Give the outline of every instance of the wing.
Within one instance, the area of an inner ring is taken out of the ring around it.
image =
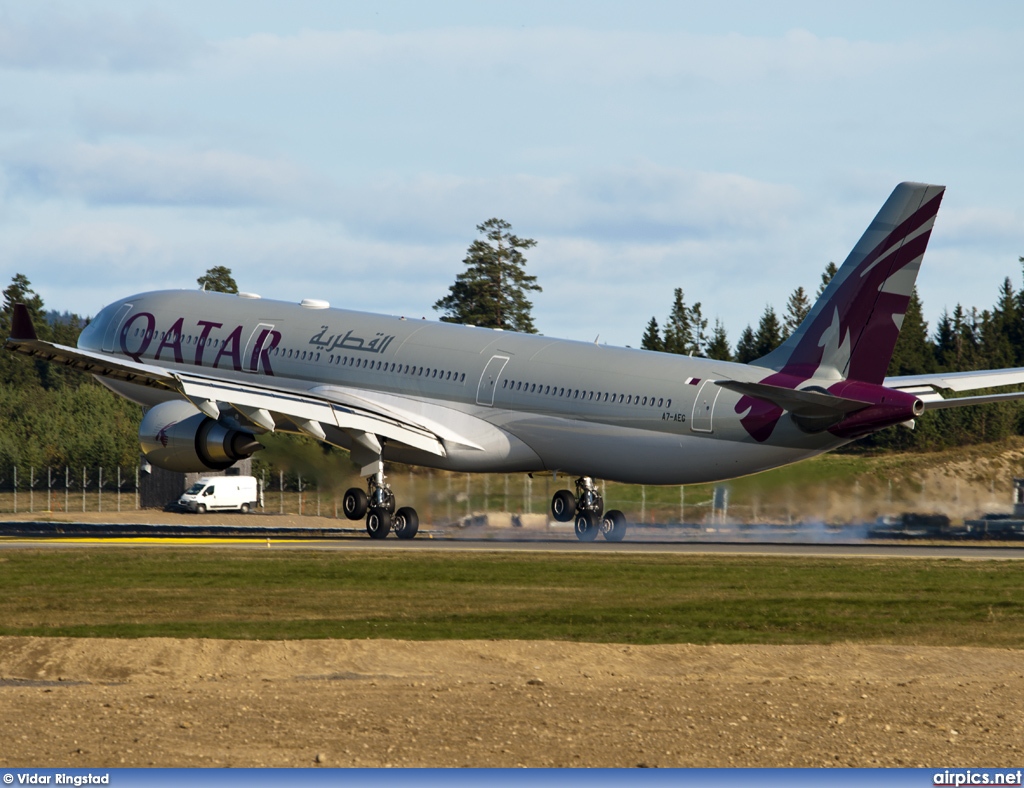
[[[1024,385],[1024,368],[1008,368],[997,370],[988,370],[893,377],[884,380],[883,385],[918,397],[924,404],[926,410],[933,410],[1024,399],[1024,391],[1008,392],[962,397],[944,398],[941,391],[945,390],[959,392]]]
[[[310,389],[289,386],[287,381],[275,381],[275,386],[264,385],[267,378],[257,378],[256,382],[178,371],[39,340],[36,336],[26,309],[22,315],[16,304],[11,336],[6,343],[7,349],[110,379],[165,390],[186,399],[211,418],[232,417],[260,432],[277,430],[309,434],[319,440],[346,447],[354,443],[379,452],[380,438],[439,456],[446,456],[446,442],[483,450],[474,441],[435,421],[394,406],[373,401],[372,393],[339,386],[321,386]]]

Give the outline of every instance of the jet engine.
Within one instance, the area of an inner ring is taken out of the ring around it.
[[[239,460],[247,458],[262,447],[252,433],[228,427],[202,413],[187,401],[168,401],[155,406],[146,413],[140,426],[139,435],[142,453],[153,464],[168,470],[182,472],[220,471],[226,469]]]

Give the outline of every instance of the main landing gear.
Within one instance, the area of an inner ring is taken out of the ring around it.
[[[551,509],[554,519],[560,522],[575,521],[575,534],[580,541],[594,541],[600,532],[607,541],[621,542],[627,532],[627,524],[624,514],[618,510],[603,511],[603,498],[597,490],[592,478],[584,476],[575,481],[576,492],[575,496],[568,490],[560,490],[555,493],[552,499]]]
[[[366,519],[366,531],[372,539],[384,539],[392,529],[399,539],[411,539],[417,535],[419,523],[417,511],[411,507],[403,507],[396,509],[395,497],[390,487],[384,480],[383,469],[378,469],[376,473],[368,477],[368,494],[357,488],[351,488],[346,491],[343,500],[343,510],[346,517],[351,520]]]

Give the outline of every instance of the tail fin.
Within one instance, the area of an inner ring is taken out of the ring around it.
[[[777,350],[751,363],[802,378],[820,377],[855,380],[878,384],[883,380],[893,352],[945,187],[913,183],[901,183],[895,189],[797,330]]]

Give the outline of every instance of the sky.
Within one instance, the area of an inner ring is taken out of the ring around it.
[[[242,290],[284,300],[327,299],[332,306],[436,319],[433,303],[446,294],[481,223],[494,216],[510,222],[516,235],[537,240],[526,265],[544,291],[532,295],[535,326],[546,335],[636,347],[651,316],[663,323],[677,287],[712,320],[722,320],[731,343],[771,305],[780,314],[796,286],[815,294],[826,263],[842,261],[897,183],[908,179],[948,186],[917,285],[932,329],[944,308],[992,306],[1005,276],[1020,289],[1024,234],[1024,4],[1017,2],[614,2],[272,2],[95,0],[91,3],[0,1],[0,281],[24,273],[50,309],[92,315],[115,298],[154,289],[196,287],[196,279],[215,264],[229,267]]]

